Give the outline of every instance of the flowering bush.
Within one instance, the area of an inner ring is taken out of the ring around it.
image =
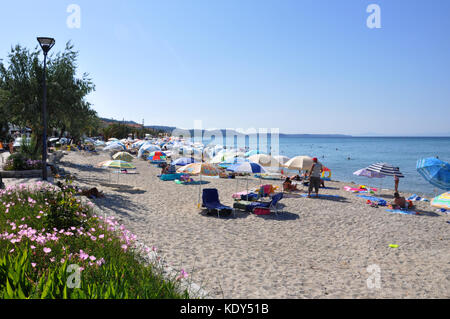
[[[136,245],[136,236],[122,226],[112,217],[107,218],[94,215],[91,208],[80,201],[72,188],[65,186],[61,189],[51,185],[39,182],[31,186],[21,185],[0,190],[0,257],[0,298],[177,298],[188,297],[187,292],[180,293],[177,280],[167,281],[150,265],[143,264],[140,257],[143,250]],[[71,274],[69,265],[76,265],[80,272],[80,287],[70,288],[67,283]]]
[[[40,160],[36,160],[26,159],[26,157],[21,153],[16,153],[11,155],[10,155],[7,160],[3,167],[4,171],[19,170],[30,170],[41,169],[42,167],[42,161]]]

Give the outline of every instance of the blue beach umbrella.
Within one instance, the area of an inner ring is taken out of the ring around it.
[[[419,174],[427,180],[428,182],[437,187],[444,190],[450,190],[450,164],[442,161],[436,158],[426,158],[418,160],[416,168]]]
[[[199,162],[194,159],[195,158],[182,157],[177,159],[172,162],[173,165],[184,166],[185,166],[192,163],[196,163]]]
[[[231,166],[226,169],[230,171],[238,173],[265,173],[266,171],[262,166],[257,163],[249,162],[241,162],[243,163],[238,163]]]

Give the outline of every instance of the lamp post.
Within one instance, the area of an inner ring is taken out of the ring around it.
[[[46,74],[46,61],[47,55],[50,50],[54,45],[56,41],[52,38],[44,37],[38,37],[37,40],[41,47],[44,54],[44,63],[43,86],[43,103],[42,107],[43,129],[43,139],[42,162],[42,178],[45,182],[47,179],[47,164],[46,166],[47,158],[47,101],[47,97]]]

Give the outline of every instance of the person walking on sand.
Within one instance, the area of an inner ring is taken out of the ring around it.
[[[321,174],[323,169],[322,164],[319,163],[316,157],[313,158],[313,164],[309,175],[309,179],[308,198],[312,197],[311,196],[311,192],[314,186],[314,188],[316,193],[316,197],[318,197],[319,190],[321,182]]]

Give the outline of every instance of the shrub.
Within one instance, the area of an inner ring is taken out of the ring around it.
[[[9,156],[3,168],[5,171],[20,170],[28,170],[41,169],[42,167],[42,161],[38,160],[35,160],[27,159],[24,154],[20,153],[15,153]]]
[[[136,236],[117,223],[114,218],[106,218],[94,215],[89,205],[84,205],[76,196],[76,192],[67,185],[61,189],[39,182],[31,186],[21,185],[0,190],[0,298],[97,298],[101,299],[114,298],[188,298],[188,292],[180,292],[179,281],[165,279],[155,265],[141,263],[143,250],[136,245]],[[76,265],[81,272],[80,287],[71,288],[69,284],[71,272],[69,265]]]

